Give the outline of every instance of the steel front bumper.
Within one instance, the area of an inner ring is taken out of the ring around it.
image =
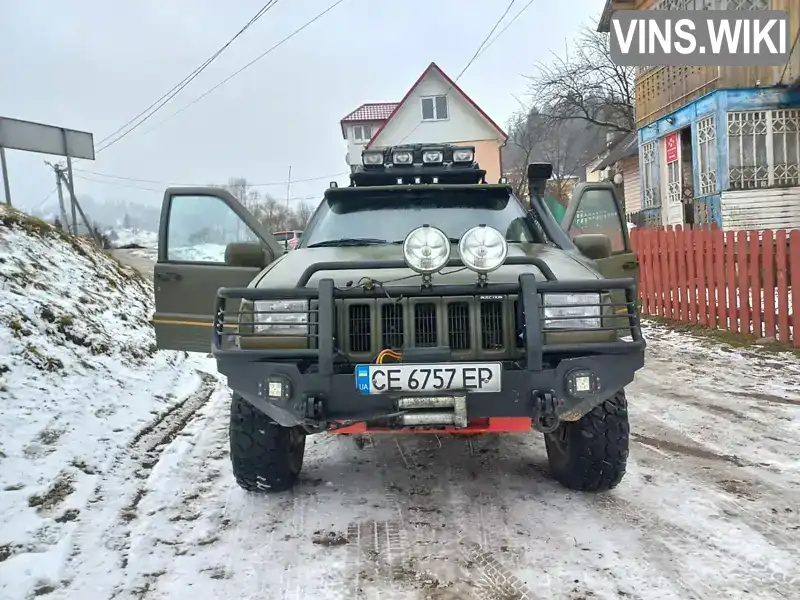
[[[425,289],[410,286],[367,289],[335,287],[332,279],[320,279],[317,288],[306,287],[312,275],[319,271],[403,268],[403,261],[366,261],[354,263],[321,263],[310,266],[301,276],[296,288],[223,288],[218,291],[212,347],[220,372],[228,377],[229,385],[246,400],[284,426],[304,425],[321,428],[331,422],[374,419],[396,412],[400,398],[414,397],[414,393],[367,395],[358,391],[351,364],[348,369],[337,354],[334,328],[335,301],[341,299],[397,297],[450,297],[481,294],[514,296],[521,301],[524,318],[524,358],[521,362],[504,364],[501,392],[461,393],[453,390],[440,394],[465,396],[469,419],[492,417],[529,417],[536,420],[543,414],[570,422],[578,419],[632,381],[636,371],[643,367],[645,343],[642,337],[635,305],[635,282],[632,278],[571,281],[557,281],[545,263],[535,257],[516,257],[508,262],[535,265],[548,281],[537,281],[533,273],[523,273],[514,284],[489,284],[478,291],[474,286],[444,285]],[[630,341],[619,341],[549,345],[542,342],[541,293],[611,292],[624,292],[623,318],[627,319]],[[286,299],[308,300],[313,306],[313,343],[303,349],[245,349],[227,336],[244,338],[241,327],[226,321],[228,302]],[[450,266],[460,266],[460,261],[452,260]],[[582,385],[576,385],[576,377],[581,377]]]
[[[502,376],[502,391],[487,393],[463,393],[451,390],[441,395],[466,396],[467,413],[470,419],[490,417],[527,417],[535,419],[552,410],[559,420],[572,421],[580,418],[598,404],[633,381],[635,372],[644,365],[644,349],[621,355],[603,355],[562,360],[556,368],[535,371],[521,370],[504,370]],[[253,362],[231,359],[218,359],[218,368],[228,379],[229,386],[254,406],[283,426],[301,425],[316,419],[328,422],[372,420],[398,411],[398,400],[414,396],[412,392],[369,395],[357,391],[354,374],[323,375],[317,374],[301,374],[297,367],[291,363]],[[593,384],[590,392],[576,392],[574,378],[588,376]]]

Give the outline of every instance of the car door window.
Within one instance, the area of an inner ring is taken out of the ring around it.
[[[259,238],[236,214],[226,203],[219,198],[208,195],[203,196],[179,195],[173,197],[170,204],[167,241],[167,259],[171,261],[213,263],[225,263],[225,251],[228,244],[239,242],[259,243]]]
[[[612,253],[627,252],[623,230],[623,224],[617,204],[611,191],[606,189],[587,189],[582,194],[579,200],[574,217],[568,231],[571,239],[582,234],[604,234],[611,240]]]

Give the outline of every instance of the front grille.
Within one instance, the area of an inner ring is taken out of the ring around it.
[[[482,348],[485,350],[495,350],[502,349],[503,345],[503,303],[498,301],[485,301],[480,304],[480,314],[481,330]]]
[[[382,348],[402,349],[404,340],[404,329],[403,306],[397,303],[392,304],[384,304],[381,308],[381,312]]]
[[[418,347],[432,347],[437,345],[437,322],[436,305],[432,303],[419,303],[414,306],[414,333],[415,345]]]
[[[337,332],[336,337],[342,340],[344,353],[376,355],[382,349],[392,349],[401,350],[405,347],[425,347],[448,346],[454,353],[473,353],[476,357],[484,353],[496,354],[505,351],[516,355],[522,347],[517,331],[508,331],[504,328],[518,329],[524,325],[514,315],[517,305],[514,298],[483,300],[459,297],[455,298],[412,298],[393,301],[379,300],[339,304],[342,311],[342,320],[338,322],[343,329]]]
[[[449,345],[452,350],[457,351],[470,349],[470,325],[469,304],[466,302],[454,302],[447,305],[448,331]]]
[[[349,308],[349,334],[350,350],[353,352],[369,352],[371,349],[371,324],[370,305],[351,305]]]

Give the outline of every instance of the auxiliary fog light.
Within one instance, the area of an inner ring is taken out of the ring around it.
[[[592,371],[585,369],[570,371],[566,376],[565,385],[566,389],[569,394],[574,397],[579,397],[594,394],[600,391],[600,381],[598,376]]]
[[[459,244],[459,253],[465,266],[478,273],[485,274],[495,270],[503,264],[507,256],[508,246],[504,236],[496,229],[483,225],[479,225],[466,232],[462,237]]]
[[[291,398],[292,392],[292,386],[290,380],[286,377],[282,375],[272,375],[265,381],[260,382],[258,387],[259,395],[269,401],[275,403],[286,403]]]
[[[406,264],[413,270],[422,274],[432,274],[443,268],[447,263],[450,257],[451,248],[448,236],[438,228],[424,225],[411,231],[406,237],[403,244],[403,254]]]
[[[438,149],[434,150],[423,150],[423,164],[438,164],[443,162],[443,151]]]
[[[384,155],[382,151],[364,151],[362,154],[362,161],[365,166],[380,166],[384,164]]]
[[[462,148],[453,150],[453,163],[468,163],[473,162],[474,158],[474,150],[470,148]]]
[[[393,153],[393,163],[396,165],[413,165],[413,153],[409,151],[398,151]]]

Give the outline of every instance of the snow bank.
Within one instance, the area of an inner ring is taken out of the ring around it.
[[[70,535],[100,476],[119,451],[147,423],[196,387],[200,379],[185,353],[156,352],[155,337],[149,321],[152,310],[153,284],[94,248],[90,241],[66,236],[45,223],[0,206],[0,598],[24,598],[56,587],[71,546]]]
[[[122,247],[130,245],[137,245],[146,248],[157,249],[158,243],[158,233],[146,230],[132,229],[113,229],[105,233],[113,237],[112,242],[115,247]]]

